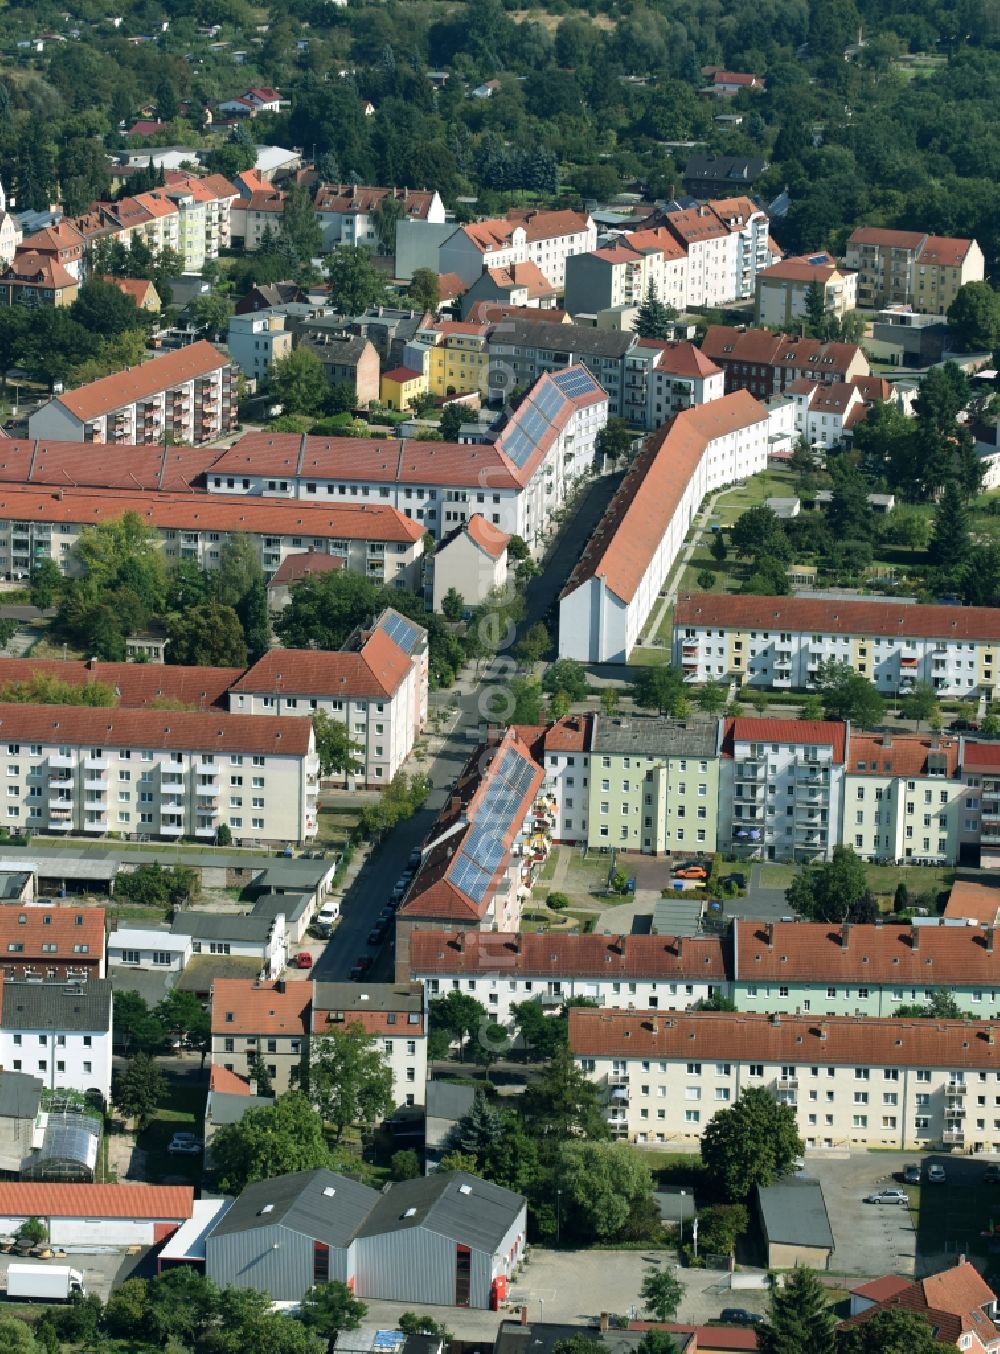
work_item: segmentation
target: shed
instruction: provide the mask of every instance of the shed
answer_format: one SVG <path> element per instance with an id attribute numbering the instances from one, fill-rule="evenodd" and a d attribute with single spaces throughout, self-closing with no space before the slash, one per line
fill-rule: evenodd
<path id="1" fill-rule="evenodd" d="M 13 1234 L 29 1217 L 37 1217 L 47 1225 L 51 1243 L 69 1249 L 99 1245 L 121 1246 L 150 1245 L 167 1237 L 193 1214 L 193 1190 L 191 1186 L 160 1186 L 141 1184 L 119 1184 L 0 1182 L 0 1231 Z"/>
<path id="2" fill-rule="evenodd" d="M 779 519 L 790 519 L 798 516 L 801 511 L 801 500 L 797 497 L 771 497 L 766 500 L 766 505 Z"/>
<path id="3" fill-rule="evenodd" d="M 828 1269 L 834 1246 L 834 1242 L 821 1185 L 817 1180 L 798 1177 L 787 1177 L 770 1186 L 757 1188 L 757 1210 L 766 1247 L 768 1269 L 783 1269 L 801 1265 L 816 1269 Z"/>
<path id="4" fill-rule="evenodd" d="M 20 1171 L 22 1161 L 32 1148 L 43 1087 L 41 1079 L 13 1071 L 0 1071 L 0 1172 L 16 1175 Z"/>
<path id="5" fill-rule="evenodd" d="M 233 1201 L 227 1198 L 195 1200 L 191 1217 L 180 1226 L 167 1241 L 157 1257 L 157 1273 L 180 1265 L 193 1264 L 200 1272 L 204 1272 L 207 1236 L 232 1205 Z"/>

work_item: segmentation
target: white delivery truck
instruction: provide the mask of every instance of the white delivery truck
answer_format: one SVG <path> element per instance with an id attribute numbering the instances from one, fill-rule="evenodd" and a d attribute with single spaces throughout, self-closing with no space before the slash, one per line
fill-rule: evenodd
<path id="1" fill-rule="evenodd" d="M 7 1269 L 7 1300 L 40 1301 L 69 1301 L 75 1292 L 84 1297 L 85 1291 L 82 1272 L 68 1266 L 62 1265 L 11 1263 Z"/>

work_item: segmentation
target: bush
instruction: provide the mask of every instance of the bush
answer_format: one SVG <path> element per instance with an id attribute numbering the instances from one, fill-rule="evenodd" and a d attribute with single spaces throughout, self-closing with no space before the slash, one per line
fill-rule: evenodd
<path id="1" fill-rule="evenodd" d="M 547 904 L 550 909 L 558 911 L 565 909 L 570 906 L 571 900 L 567 894 L 559 891 L 548 893 L 547 900 Z"/>

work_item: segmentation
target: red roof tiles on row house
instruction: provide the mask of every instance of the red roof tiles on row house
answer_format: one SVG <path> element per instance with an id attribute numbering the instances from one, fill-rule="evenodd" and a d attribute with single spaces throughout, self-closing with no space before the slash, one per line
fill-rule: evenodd
<path id="1" fill-rule="evenodd" d="M 798 597 L 682 593 L 678 596 L 674 617 L 675 626 L 773 630 L 805 633 L 975 640 L 1000 640 L 1000 608 L 913 604 L 901 605 L 892 602 Z"/>

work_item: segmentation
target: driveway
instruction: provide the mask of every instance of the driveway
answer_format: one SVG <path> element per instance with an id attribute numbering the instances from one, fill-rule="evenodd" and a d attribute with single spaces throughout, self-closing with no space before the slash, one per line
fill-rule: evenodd
<path id="1" fill-rule="evenodd" d="M 898 1176 L 906 1163 L 920 1160 L 919 1154 L 877 1153 L 862 1152 L 850 1155 L 807 1154 L 806 1174 L 819 1180 L 822 1186 L 835 1246 L 829 1269 L 837 1272 L 870 1276 L 893 1272 L 912 1276 L 915 1271 L 916 1238 L 911 1210 L 898 1205 L 866 1205 L 861 1201 L 866 1194 L 883 1187 L 900 1187 Z"/>

